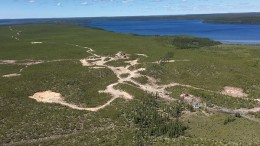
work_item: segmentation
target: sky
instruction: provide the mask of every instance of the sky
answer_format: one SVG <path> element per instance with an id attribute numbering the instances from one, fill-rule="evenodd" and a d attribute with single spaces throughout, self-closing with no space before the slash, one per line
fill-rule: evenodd
<path id="1" fill-rule="evenodd" d="M 75 17 L 89 17 L 112 16 L 135 16 L 158 15 L 168 15 L 191 14 L 199 14 L 222 13 L 251 12 L 260 12 L 260 0 L 0 0 L 0 19 L 27 18 L 52 18 Z"/>

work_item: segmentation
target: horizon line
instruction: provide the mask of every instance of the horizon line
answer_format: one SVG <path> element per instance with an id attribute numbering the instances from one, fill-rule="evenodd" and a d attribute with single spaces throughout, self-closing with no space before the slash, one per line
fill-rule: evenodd
<path id="1" fill-rule="evenodd" d="M 189 14 L 177 14 L 161 15 L 136 15 L 120 16 L 96 16 L 92 17 L 90 16 L 84 17 L 84 16 L 62 17 L 38 17 L 40 18 L 34 17 L 17 18 L 0 18 L 0 20 L 14 20 L 31 19 L 63 19 L 80 18 L 111 18 L 128 17 L 148 17 L 165 16 L 181 16 L 198 15 L 209 15 L 226 14 L 248 14 L 259 13 L 260 15 L 260 11 L 258 12 L 232 12 L 216 13 L 205 13 Z"/>

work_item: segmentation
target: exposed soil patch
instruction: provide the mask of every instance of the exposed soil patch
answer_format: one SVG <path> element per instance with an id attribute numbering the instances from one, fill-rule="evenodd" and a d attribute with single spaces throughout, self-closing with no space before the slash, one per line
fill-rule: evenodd
<path id="1" fill-rule="evenodd" d="M 6 77 L 7 78 L 20 76 L 21 74 L 14 73 L 14 74 L 3 75 L 2 77 Z"/>
<path id="2" fill-rule="evenodd" d="M 34 99 L 38 102 L 47 103 L 58 104 L 69 107 L 70 108 L 78 110 L 95 111 L 97 111 L 105 107 L 111 103 L 111 102 L 115 100 L 115 98 L 113 98 L 110 100 L 105 104 L 104 105 L 92 108 L 88 108 L 80 107 L 74 104 L 68 103 L 65 101 L 63 96 L 59 93 L 54 92 L 50 91 L 43 91 L 45 92 L 40 92 L 36 93 L 32 96 L 29 96 L 29 98 Z"/>
<path id="3" fill-rule="evenodd" d="M 0 60 L 0 64 L 15 64 L 16 62 L 16 60 Z"/>
<path id="4" fill-rule="evenodd" d="M 42 44 L 44 42 L 31 42 L 31 44 Z"/>
<path id="5" fill-rule="evenodd" d="M 237 97 L 241 98 L 249 96 L 245 93 L 244 94 L 244 90 L 243 89 L 234 87 L 227 86 L 225 87 L 224 87 L 222 91 L 220 93 L 224 95 L 232 96 L 233 97 Z"/>
<path id="6" fill-rule="evenodd" d="M 0 60 L 0 66 L 2 64 L 6 64 L 21 65 L 29 65 L 27 66 L 31 65 L 34 65 L 44 63 L 44 61 L 40 60 Z"/>
<path id="7" fill-rule="evenodd" d="M 145 54 L 137 54 L 135 55 L 146 57 L 146 58 L 149 57 Z"/>

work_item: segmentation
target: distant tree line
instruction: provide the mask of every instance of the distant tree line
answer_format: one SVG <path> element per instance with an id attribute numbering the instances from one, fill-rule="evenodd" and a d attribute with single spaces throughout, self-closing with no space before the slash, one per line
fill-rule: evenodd
<path id="1" fill-rule="evenodd" d="M 210 39 L 206 38 L 201 38 L 185 36 L 177 36 L 172 39 L 171 44 L 177 47 L 177 49 L 194 49 L 203 47 L 207 47 L 221 44 L 220 42 L 214 41 Z"/>

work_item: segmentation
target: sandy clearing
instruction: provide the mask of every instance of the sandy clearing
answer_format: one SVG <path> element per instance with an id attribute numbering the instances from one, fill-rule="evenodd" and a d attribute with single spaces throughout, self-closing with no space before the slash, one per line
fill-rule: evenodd
<path id="1" fill-rule="evenodd" d="M 14 74 L 9 74 L 1 76 L 7 78 L 20 76 L 22 74 L 12 73 Z"/>
<path id="2" fill-rule="evenodd" d="M 190 60 L 185 59 L 183 60 L 172 60 L 164 61 L 167 63 L 182 62 L 189 62 Z M 152 62 L 148 62 L 146 63 L 159 64 L 163 61 L 156 61 Z"/>
<path id="3" fill-rule="evenodd" d="M 244 94 L 244 90 L 240 88 L 228 86 L 224 87 L 223 89 L 220 93 L 224 95 L 232 96 L 233 97 L 237 97 L 241 98 L 249 96 L 245 93 Z"/>
<path id="4" fill-rule="evenodd" d="M 43 61 L 31 61 L 33 62 L 21 63 L 19 64 L 23 65 L 27 65 L 27 66 L 41 64 L 45 62 Z"/>
<path id="5" fill-rule="evenodd" d="M 89 68 L 96 69 L 102 69 L 107 67 L 101 67 L 95 66 L 97 67 L 91 67 Z"/>
<path id="6" fill-rule="evenodd" d="M 40 60 L 0 60 L 0 64 L 8 64 L 23 65 L 34 65 L 44 63 L 44 61 Z"/>
<path id="7" fill-rule="evenodd" d="M 44 42 L 31 42 L 31 44 L 42 44 Z"/>
<path id="8" fill-rule="evenodd" d="M 163 61 L 154 61 L 156 62 L 151 62 L 154 64 L 159 64 Z M 168 60 L 167 63 L 174 63 L 176 61 L 174 60 Z"/>
<path id="9" fill-rule="evenodd" d="M 0 60 L 0 64 L 15 64 L 16 62 L 16 60 Z"/>
<path id="10" fill-rule="evenodd" d="M 148 57 L 146 54 L 135 54 L 139 56 Z"/>
<path id="11" fill-rule="evenodd" d="M 38 102 L 54 104 L 58 104 L 69 107 L 70 108 L 78 110 L 93 111 L 97 111 L 104 108 L 112 103 L 116 98 L 113 98 L 108 101 L 108 102 L 103 105 L 96 107 L 92 108 L 88 108 L 80 107 L 74 104 L 68 103 L 65 101 L 63 96 L 59 93 L 54 92 L 50 91 L 46 91 L 42 92 L 38 92 L 33 95 L 28 97 L 35 100 Z"/>
<path id="12" fill-rule="evenodd" d="M 91 62 L 90 64 L 86 59 L 81 59 L 80 61 L 82 64 L 82 66 L 92 66 Z"/>

